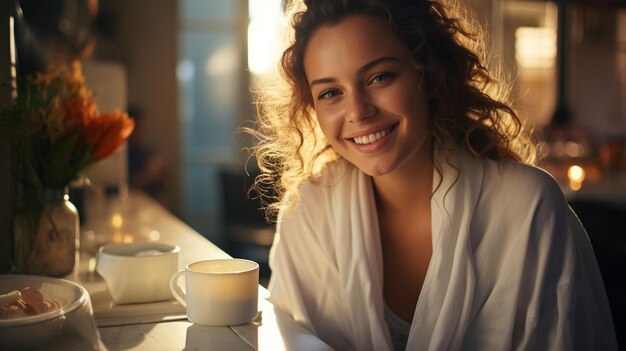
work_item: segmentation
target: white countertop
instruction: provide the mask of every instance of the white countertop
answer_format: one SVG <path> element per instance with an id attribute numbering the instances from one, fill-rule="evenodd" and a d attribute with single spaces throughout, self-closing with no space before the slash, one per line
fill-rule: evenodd
<path id="1" fill-rule="evenodd" d="M 231 257 L 151 199 L 140 193 L 132 193 L 122 202 L 117 204 L 115 211 L 105 207 L 99 212 L 91 211 L 90 216 L 98 215 L 99 221 L 90 220 L 83 228 L 79 269 L 65 278 L 77 282 L 84 286 L 90 294 L 102 342 L 101 349 L 116 350 L 276 350 L 331 350 L 331 348 L 288 316 L 277 310 L 266 299 L 269 292 L 259 285 L 259 298 L 260 318 L 249 324 L 229 327 L 211 327 L 193 324 L 186 319 L 184 307 L 174 300 L 154 303 L 123 305 L 114 305 L 101 277 L 95 271 L 95 249 L 104 242 L 135 241 L 156 241 L 180 246 L 179 269 L 192 262 L 205 259 Z M 83 345 L 70 337 L 48 346 L 57 349 L 85 349 Z M 110 218 L 116 214 L 121 216 L 123 225 L 110 226 Z"/>

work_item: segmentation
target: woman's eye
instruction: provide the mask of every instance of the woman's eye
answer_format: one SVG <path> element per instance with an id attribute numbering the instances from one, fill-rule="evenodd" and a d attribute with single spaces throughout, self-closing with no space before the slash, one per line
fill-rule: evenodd
<path id="1" fill-rule="evenodd" d="M 340 95 L 340 91 L 335 89 L 329 89 L 331 90 L 326 90 L 317 95 L 317 98 L 318 100 L 331 98 L 336 96 Z"/>
<path id="2" fill-rule="evenodd" d="M 387 72 L 383 73 L 381 73 L 374 76 L 370 79 L 370 84 L 376 83 L 384 81 L 391 79 L 395 77 L 395 74 Z"/>

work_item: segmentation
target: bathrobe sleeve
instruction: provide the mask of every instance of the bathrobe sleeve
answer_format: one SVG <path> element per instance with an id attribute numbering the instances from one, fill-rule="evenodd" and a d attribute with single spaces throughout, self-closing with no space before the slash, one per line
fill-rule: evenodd
<path id="1" fill-rule="evenodd" d="M 270 254 L 270 265 L 272 272 L 269 286 L 271 302 L 310 330 L 336 350 L 383 351 L 391 350 L 392 344 L 384 318 L 384 306 L 382 292 L 382 250 L 380 245 L 378 224 L 371 178 L 347 163 L 338 162 L 328 168 L 322 179 L 315 182 L 305 182 L 300 190 L 302 200 L 297 208 L 279 216 L 276 238 Z"/>
<path id="2" fill-rule="evenodd" d="M 526 256 L 521 273 L 521 282 L 518 309 L 513 337 L 516 350 L 616 350 L 613 325 L 604 286 L 591 244 L 583 227 L 569 206 L 556 182 L 550 178 L 538 184 L 543 184 L 543 194 L 538 203 L 530 226 Z"/>
<path id="3" fill-rule="evenodd" d="M 301 187 L 301 195 L 303 199 L 297 208 L 287 213 L 279 215 L 276 237 L 270 253 L 270 266 L 272 274 L 268 288 L 271 294 L 270 299 L 273 305 L 282 310 L 334 348 L 349 350 L 354 349 L 342 331 L 349 328 L 349 315 L 337 291 L 340 285 L 332 238 L 328 226 L 329 206 L 323 193 L 324 189 L 307 182 Z M 342 324 L 343 328 L 335 327 Z"/>
<path id="4" fill-rule="evenodd" d="M 538 205 L 532 226 L 530 240 L 534 247 L 528 252 L 523 271 L 522 286 L 535 286 L 520 293 L 520 310 L 526 306 L 526 315 L 518 316 L 516 334 L 520 335 L 517 349 L 524 350 L 536 349 L 555 350 L 616 350 L 614 330 L 603 281 L 588 236 L 574 213 L 569 207 L 556 183 L 552 181 L 552 185 L 547 187 L 544 200 Z"/>
<path id="5" fill-rule="evenodd" d="M 475 214 L 472 238 L 477 282 L 473 305 L 476 314 L 466 334 L 462 349 L 535 350 L 617 350 L 612 320 L 602 278 L 588 237 L 583 227 L 567 203 L 559 186 L 549 175 L 537 169 L 516 165 L 500 165 L 500 177 L 491 176 L 489 166 L 485 167 L 485 177 L 494 193 L 484 189 Z M 481 237 L 479 233 L 486 233 L 487 237 Z"/>

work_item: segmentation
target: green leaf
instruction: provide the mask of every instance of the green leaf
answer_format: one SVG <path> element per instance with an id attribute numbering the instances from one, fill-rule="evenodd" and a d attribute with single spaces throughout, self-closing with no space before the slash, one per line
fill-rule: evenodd
<path id="1" fill-rule="evenodd" d="M 90 149 L 86 149 L 83 153 L 82 157 L 79 162 L 77 162 L 76 168 L 74 174 L 78 175 L 85 171 L 93 162 L 92 153 Z"/>
<path id="2" fill-rule="evenodd" d="M 45 155 L 42 161 L 42 180 L 45 185 L 51 187 L 61 187 L 67 185 L 67 182 L 73 178 L 75 174 L 73 173 L 74 169 L 73 161 L 76 156 L 78 135 L 79 130 L 78 128 L 53 144 L 49 145 L 50 149 Z"/>
<path id="3" fill-rule="evenodd" d="M 34 188 L 35 190 L 40 189 L 43 187 L 38 169 L 38 163 L 36 159 L 36 155 L 32 151 L 32 143 L 27 139 L 21 142 L 18 148 L 18 153 L 22 155 L 20 155 L 22 170 L 22 177 L 21 181 L 25 186 Z"/>
<path id="4" fill-rule="evenodd" d="M 68 169 L 67 174 L 67 178 L 65 184 L 69 183 L 73 179 L 76 177 L 92 163 L 91 151 L 87 150 L 79 151 L 78 150 L 71 164 Z"/>

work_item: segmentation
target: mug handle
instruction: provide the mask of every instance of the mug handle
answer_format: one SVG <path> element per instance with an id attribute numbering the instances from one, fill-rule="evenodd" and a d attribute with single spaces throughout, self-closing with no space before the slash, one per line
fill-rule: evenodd
<path id="1" fill-rule="evenodd" d="M 171 278 L 170 279 L 170 289 L 172 293 L 176 300 L 184 306 L 186 307 L 185 296 L 186 294 L 181 289 L 179 284 L 180 278 L 185 276 L 184 275 L 185 271 L 181 270 L 173 274 Z"/>

